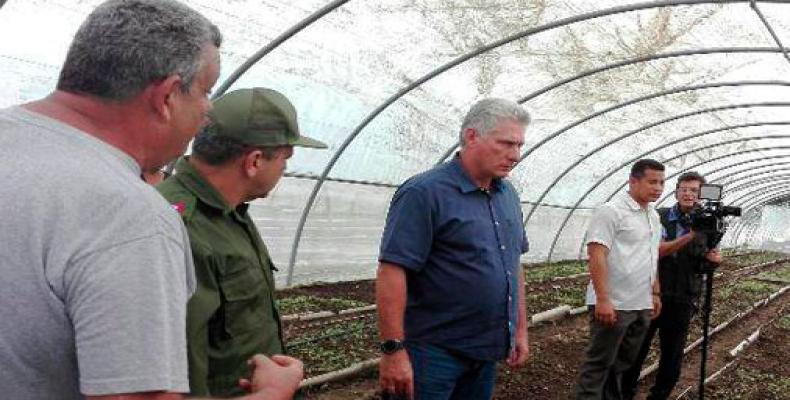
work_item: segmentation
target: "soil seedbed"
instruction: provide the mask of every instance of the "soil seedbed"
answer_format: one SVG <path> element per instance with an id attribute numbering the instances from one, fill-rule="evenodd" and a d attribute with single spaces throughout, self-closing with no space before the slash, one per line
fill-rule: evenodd
<path id="1" fill-rule="evenodd" d="M 729 370 L 716 380 L 710 383 L 705 393 L 708 400 L 737 400 L 790 399 L 790 365 L 787 361 L 790 357 L 790 309 L 786 309 L 785 315 L 766 327 L 761 334 L 756 345 L 746 349 L 745 353 L 736 363 L 735 367 Z"/>
<path id="2" fill-rule="evenodd" d="M 336 282 L 332 283 L 320 282 L 308 285 L 278 290 L 277 295 L 282 315 L 296 314 L 328 310 L 336 312 L 343 309 L 367 305 L 375 303 L 375 280 L 360 280 L 358 281 Z M 536 285 L 543 290 L 550 292 L 565 284 L 565 281 L 553 281 L 554 278 L 561 278 L 587 273 L 587 262 L 582 260 L 565 260 L 551 263 L 537 263 L 524 265 L 528 287 Z M 786 254 L 773 252 L 751 252 L 740 255 L 727 256 L 718 271 L 725 272 L 736 270 L 745 266 L 785 258 Z M 577 277 L 568 281 L 571 286 L 578 281 L 587 281 L 588 277 Z M 547 282 L 551 284 L 543 285 Z"/>
<path id="3" fill-rule="evenodd" d="M 725 262 L 722 263 L 722 267 L 726 267 L 728 264 L 732 264 L 738 267 L 740 267 L 757 264 L 780 259 L 787 257 L 787 254 L 778 252 L 768 251 L 758 251 L 756 252 L 751 252 L 725 257 Z"/>
<path id="4" fill-rule="evenodd" d="M 286 340 L 293 354 L 303 358 L 308 367 L 306 376 L 312 376 L 341 368 L 377 355 L 376 348 L 377 341 L 374 312 L 357 315 L 333 317 L 325 320 L 305 323 L 297 321 L 284 323 Z M 561 304 L 565 304 L 575 307 L 583 305 L 587 278 L 580 278 L 561 282 L 550 282 L 532 283 L 527 285 L 527 302 L 529 315 L 548 310 Z M 724 291 L 728 297 L 731 291 L 737 300 L 734 305 L 744 308 L 759 299 L 759 295 L 770 291 L 774 286 L 765 282 L 751 282 L 740 284 L 736 290 Z M 343 299 L 336 299 L 336 303 L 323 303 L 336 305 L 334 312 L 349 305 L 359 305 L 351 300 Z M 298 294 L 287 299 L 303 299 L 304 295 Z M 721 310 L 714 312 L 714 324 L 717 315 Z M 317 298 L 326 302 L 333 299 Z M 348 351 L 347 346 L 353 346 L 352 351 Z"/>
<path id="5" fill-rule="evenodd" d="M 496 399 L 522 399 L 526 396 L 531 399 L 566 399 L 572 397 L 572 391 L 588 339 L 588 315 L 582 315 L 535 327 L 530 330 L 531 358 L 529 365 L 521 371 L 512 371 L 504 367 L 499 370 Z M 737 282 L 726 283 L 726 274 L 718 279 L 712 325 L 730 318 L 772 292 L 779 286 L 739 276 Z M 376 373 L 374 369 L 354 379 L 328 384 L 307 390 L 307 398 L 324 399 L 356 399 L 372 398 L 376 387 Z M 528 284 L 528 301 L 534 304 L 551 303 L 530 312 L 543 311 L 564 302 L 556 300 L 567 286 L 549 282 Z M 376 342 L 375 325 L 371 322 L 370 329 L 361 328 L 361 332 L 369 332 L 367 339 L 356 336 L 342 339 L 349 348 L 368 348 L 370 353 L 360 354 L 330 369 L 338 369 L 359 361 L 378 356 L 375 347 Z M 768 275 L 786 277 L 790 264 L 784 264 L 775 268 L 754 270 L 756 276 Z M 576 294 L 568 295 L 581 303 L 587 278 L 576 281 Z M 336 357 L 313 350 L 317 359 L 331 359 Z M 769 318 L 771 311 L 762 310 L 758 313 L 762 319 Z M 694 333 L 698 328 L 691 331 L 690 340 L 696 339 L 701 333 Z M 739 343 L 749 332 L 731 340 Z M 542 295 L 553 291 L 556 297 Z M 787 302 L 788 295 L 777 300 Z M 338 351 L 345 352 L 343 346 L 339 346 Z M 733 270 L 743 267 L 738 265 Z M 716 346 L 716 339 L 712 345 Z"/>
<path id="6" fill-rule="evenodd" d="M 743 319 L 731 324 L 725 329 L 710 339 L 708 362 L 706 368 L 708 375 L 720 369 L 731 360 L 728 352 L 756 330 L 778 316 L 784 314 L 786 310 L 790 309 L 790 295 L 786 292 L 785 294 L 766 306 L 757 309 Z M 670 398 L 675 398 L 689 386 L 695 386 L 695 393 L 699 377 L 700 348 L 697 348 L 686 356 L 680 381 L 676 387 L 674 394 Z M 635 399 L 643 399 L 648 389 L 653 383 L 654 375 L 650 375 L 642 383 L 640 387 L 640 395 Z M 752 352 L 761 346 L 760 340 L 746 351 Z M 695 339 L 701 336 L 701 331 L 690 334 L 690 339 Z M 757 397 L 761 399 L 778 399 L 775 397 Z M 689 399 L 696 399 L 696 395 L 692 395 Z M 713 322 L 710 326 L 716 326 Z"/>
<path id="7" fill-rule="evenodd" d="M 714 292 L 710 327 L 712 328 L 728 320 L 738 313 L 747 309 L 755 303 L 778 290 L 783 285 L 762 282 L 757 279 L 765 269 L 749 271 L 749 276 L 726 274 L 714 280 Z M 692 320 L 690 325 L 688 344 L 702 336 L 702 315 L 699 311 Z M 790 272 L 790 263 L 768 266 L 769 273 L 782 275 Z M 655 362 L 658 354 L 658 340 L 654 339 L 652 349 L 645 363 L 645 367 Z"/>
<path id="8" fill-rule="evenodd" d="M 349 317 L 340 316 L 307 323 L 297 321 L 284 323 L 284 330 L 289 350 L 294 356 L 302 358 L 306 366 L 306 376 L 308 377 L 342 368 L 378 355 L 377 346 L 378 341 L 374 311 Z M 586 281 L 579 281 L 574 286 L 542 284 L 538 287 L 527 285 L 528 290 L 527 294 L 528 316 L 548 310 L 562 304 L 566 304 L 575 307 L 583 304 Z"/>

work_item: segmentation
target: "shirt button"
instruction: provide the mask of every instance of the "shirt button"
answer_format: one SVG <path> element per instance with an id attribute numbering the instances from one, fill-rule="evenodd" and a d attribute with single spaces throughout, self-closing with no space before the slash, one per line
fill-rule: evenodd
<path id="1" fill-rule="evenodd" d="M 505 245 L 501 245 L 500 248 L 501 250 L 505 250 L 506 248 L 506 246 Z"/>
<path id="2" fill-rule="evenodd" d="M 500 224 L 498 223 L 500 222 L 496 221 L 493 223 L 497 226 Z"/>
<path id="3" fill-rule="evenodd" d="M 508 296 L 508 301 L 512 301 L 512 296 Z"/>

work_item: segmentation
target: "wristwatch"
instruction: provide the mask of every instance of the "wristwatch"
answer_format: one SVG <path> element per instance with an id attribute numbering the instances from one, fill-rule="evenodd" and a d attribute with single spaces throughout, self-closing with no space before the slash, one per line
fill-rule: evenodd
<path id="1" fill-rule="evenodd" d="M 386 355 L 390 355 L 395 353 L 400 350 L 404 349 L 404 344 L 402 340 L 394 339 L 390 339 L 380 343 L 379 347 L 381 352 Z"/>

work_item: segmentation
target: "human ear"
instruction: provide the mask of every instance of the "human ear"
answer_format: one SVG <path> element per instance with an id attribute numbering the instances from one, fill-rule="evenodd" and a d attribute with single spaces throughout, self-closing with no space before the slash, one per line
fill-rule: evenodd
<path id="1" fill-rule="evenodd" d="M 477 131 L 473 128 L 466 128 L 463 133 L 464 139 L 465 139 L 465 143 L 468 144 L 473 143 L 478 138 Z"/>
<path id="2" fill-rule="evenodd" d="M 244 170 L 246 176 L 250 178 L 256 176 L 259 171 L 260 164 L 263 160 L 263 156 L 261 150 L 254 150 L 247 153 L 242 162 L 242 166 Z"/>
<path id="3" fill-rule="evenodd" d="M 151 84 L 151 93 L 150 100 L 152 107 L 158 115 L 166 121 L 170 121 L 175 113 L 174 106 L 175 96 L 178 96 L 181 89 L 182 80 L 180 75 L 175 74 L 167 77 L 161 80 Z"/>

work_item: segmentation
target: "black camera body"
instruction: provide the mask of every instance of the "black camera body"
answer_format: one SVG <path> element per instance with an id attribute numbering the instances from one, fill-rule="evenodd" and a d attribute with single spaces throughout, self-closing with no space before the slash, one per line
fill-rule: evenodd
<path id="1" fill-rule="evenodd" d="M 706 250 L 714 249 L 718 244 L 726 231 L 727 225 L 725 221 L 726 217 L 741 217 L 741 208 L 732 206 L 723 205 L 720 200 L 723 188 L 721 185 L 703 184 L 700 190 L 700 198 L 702 202 L 694 207 L 691 212 L 687 214 L 681 222 L 682 225 L 690 227 L 697 232 L 704 233 L 706 241 Z"/>
<path id="2" fill-rule="evenodd" d="M 696 207 L 689 214 L 690 226 L 697 231 L 704 231 L 708 232 L 715 231 L 719 231 L 724 229 L 724 218 L 730 216 L 741 216 L 741 207 L 726 206 L 718 201 L 707 201 Z"/>

